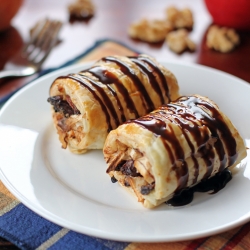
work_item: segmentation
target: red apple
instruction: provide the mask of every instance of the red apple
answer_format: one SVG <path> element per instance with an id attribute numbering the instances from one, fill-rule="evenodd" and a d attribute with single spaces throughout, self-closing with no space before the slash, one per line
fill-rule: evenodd
<path id="1" fill-rule="evenodd" d="M 21 6 L 23 2 L 23 0 L 0 0 L 0 31 L 2 31 L 10 27 L 11 21 L 12 19 L 16 14 Z"/>
<path id="2" fill-rule="evenodd" d="M 233 28 L 241 30 L 250 30 L 250 0 L 204 0 L 208 10 L 211 15 L 213 19 L 214 23 L 219 25 Z"/>

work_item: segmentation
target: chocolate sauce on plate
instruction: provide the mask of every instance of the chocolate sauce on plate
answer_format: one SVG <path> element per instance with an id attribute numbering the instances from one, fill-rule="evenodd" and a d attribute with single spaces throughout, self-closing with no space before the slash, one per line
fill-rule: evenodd
<path id="1" fill-rule="evenodd" d="M 173 198 L 172 198 L 165 203 L 172 206 L 181 206 L 186 205 L 192 202 L 193 201 L 194 193 L 197 192 L 207 192 L 211 191 L 213 192 L 209 194 L 214 194 L 216 193 L 225 187 L 228 182 L 232 179 L 232 175 L 230 171 L 228 169 L 224 169 L 223 171 L 218 173 L 214 176 L 209 179 L 202 181 L 196 185 L 192 187 L 183 189 L 176 193 Z"/>

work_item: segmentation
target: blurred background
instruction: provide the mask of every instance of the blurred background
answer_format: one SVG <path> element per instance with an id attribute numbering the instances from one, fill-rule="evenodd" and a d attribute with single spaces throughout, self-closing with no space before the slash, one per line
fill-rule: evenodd
<path id="1" fill-rule="evenodd" d="M 95 10 L 94 16 L 86 21 L 80 21 L 70 22 L 68 6 L 77 0 L 0 0 L 0 6 L 8 5 L 7 10 L 0 12 L 0 46 L 1 51 L 0 56 L 0 70 L 4 64 L 21 46 L 23 41 L 28 40 L 30 31 L 34 24 L 40 20 L 46 18 L 57 19 L 63 22 L 63 26 L 60 33 L 60 41 L 59 43 L 44 63 L 44 68 L 55 67 L 60 65 L 77 56 L 85 51 L 95 44 L 95 42 L 101 39 L 111 39 L 122 43 L 136 51 L 149 54 L 155 57 L 159 60 L 164 60 L 198 63 L 220 69 L 235 75 L 245 80 L 250 81 L 250 76 L 245 72 L 248 66 L 250 51 L 249 20 L 250 0 L 191 0 L 193 1 L 181 0 L 176 1 L 172 0 L 128 0 L 124 1 L 110 0 L 92 0 Z M 194 23 L 193 28 L 189 33 L 190 39 L 196 44 L 196 48 L 195 52 L 185 52 L 181 54 L 177 54 L 170 50 L 165 42 L 151 44 L 131 39 L 128 34 L 128 28 L 131 23 L 138 21 L 144 18 L 149 19 L 164 19 L 166 15 L 166 10 L 170 5 L 180 9 L 189 8 L 193 15 Z M 223 25 L 228 24 L 231 26 L 238 25 L 245 26 L 243 30 L 238 28 L 241 38 L 241 45 L 236 49 L 229 53 L 220 53 L 207 48 L 205 44 L 205 35 L 209 26 L 214 22 L 211 13 L 217 18 L 216 20 Z M 17 11 L 11 22 L 11 27 L 1 27 L 5 17 L 7 18 Z M 243 17 L 246 11 L 248 17 Z M 238 11 L 235 17 L 234 11 Z"/>
<path id="2" fill-rule="evenodd" d="M 151 45 L 146 43 L 134 41 L 129 38 L 127 31 L 130 24 L 143 18 L 152 19 L 162 19 L 165 15 L 165 10 L 168 6 L 173 5 L 179 8 L 189 7 L 193 13 L 195 22 L 193 31 L 190 35 L 193 40 L 199 44 L 206 29 L 211 22 L 211 17 L 207 12 L 203 0 L 194 0 L 190 1 L 180 0 L 176 1 L 166 0 L 163 1 L 159 0 L 128 0 L 124 1 L 110 0 L 94 0 L 92 1 L 95 6 L 95 15 L 87 22 L 78 22 L 70 23 L 69 18 L 68 5 L 75 1 L 69 0 L 45 0 L 41 1 L 37 0 L 0 0 L 0 2 L 8 2 L 10 4 L 19 6 L 20 2 L 23 2 L 18 12 L 13 19 L 11 23 L 13 29 L 5 32 L 9 32 L 9 46 L 17 46 L 21 39 L 26 40 L 29 36 L 29 29 L 38 21 L 46 17 L 54 19 L 60 19 L 63 23 L 63 27 L 60 34 L 61 42 L 46 61 L 44 67 L 49 67 L 62 64 L 64 62 L 76 56 L 88 48 L 92 46 L 95 41 L 101 39 L 114 39 L 144 53 L 148 53 L 162 60 L 179 60 L 180 56 L 168 50 L 167 46 L 164 44 Z M 181 56 L 182 60 L 189 61 L 195 61 L 194 56 L 186 53 Z M 0 36 L 0 47 L 3 40 L 3 33 Z"/>

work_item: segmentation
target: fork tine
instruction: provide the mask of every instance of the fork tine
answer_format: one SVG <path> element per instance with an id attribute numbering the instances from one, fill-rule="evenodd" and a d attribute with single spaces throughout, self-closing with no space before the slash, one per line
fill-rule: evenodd
<path id="1" fill-rule="evenodd" d="M 41 64 L 47 57 L 51 50 L 55 45 L 57 41 L 58 37 L 58 34 L 61 28 L 62 24 L 61 22 L 57 21 L 44 20 L 46 21 L 42 23 L 44 24 L 43 25 L 42 29 L 40 26 L 40 32 L 39 30 L 39 26 L 37 30 L 39 31 L 29 44 L 29 45 L 26 50 L 27 56 L 28 54 L 28 59 L 34 63 L 39 64 Z"/>
<path id="2" fill-rule="evenodd" d="M 34 59 L 37 63 L 41 63 L 46 59 L 50 52 L 53 47 L 54 47 L 58 40 L 58 34 L 62 25 L 62 23 L 60 22 L 54 22 L 53 24 L 52 22 L 50 29 L 47 30 L 47 35 L 42 44 L 40 44 L 41 51 L 40 49 L 40 51 Z"/>
<path id="3" fill-rule="evenodd" d="M 49 40 L 51 36 L 51 34 L 53 34 L 55 27 L 58 24 L 56 23 L 61 23 L 58 21 L 53 21 L 47 20 L 47 21 L 44 26 L 44 27 L 39 34 L 35 42 L 34 41 L 35 46 L 40 47 L 42 47 L 42 44 L 44 44 L 44 41 Z"/>
<path id="4" fill-rule="evenodd" d="M 53 21 L 47 19 L 38 22 L 32 29 L 30 36 L 30 41 L 24 45 L 23 49 L 18 53 L 6 64 L 3 72 L 0 72 L 0 78 L 26 76 L 31 75 L 40 70 L 41 66 L 44 61 L 48 56 L 50 52 L 57 42 L 58 40 L 58 34 L 62 26 L 62 22 L 58 21 Z"/>
<path id="5" fill-rule="evenodd" d="M 34 43 L 34 41 L 38 38 L 41 33 L 41 32 L 44 28 L 49 22 L 49 21 L 46 17 L 46 19 L 41 20 L 37 23 L 36 24 L 31 30 L 30 32 L 31 34 L 30 33 L 31 38 L 29 42 L 30 43 Z"/>
<path id="6" fill-rule="evenodd" d="M 27 42 L 23 49 L 23 54 L 28 54 L 34 49 L 32 48 L 39 36 L 41 36 L 42 31 L 43 31 L 45 26 L 48 24 L 48 20 L 46 19 L 43 20 L 38 22 L 32 29 L 29 42 Z"/>
<path id="7" fill-rule="evenodd" d="M 57 41 L 57 37 L 60 29 L 63 23 L 56 21 L 52 23 L 51 24 L 47 31 L 45 39 L 42 39 L 40 44 L 39 44 L 41 49 L 45 51 L 48 51 L 52 45 L 53 47 Z"/>

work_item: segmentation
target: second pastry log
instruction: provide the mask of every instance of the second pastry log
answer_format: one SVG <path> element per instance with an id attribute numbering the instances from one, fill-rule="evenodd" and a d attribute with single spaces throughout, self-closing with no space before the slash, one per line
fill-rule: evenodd
<path id="1" fill-rule="evenodd" d="M 227 169 L 236 166 L 246 155 L 246 149 L 242 138 L 237 130 L 228 118 L 218 107 L 214 102 L 205 97 L 197 95 L 184 96 L 171 103 L 162 106 L 147 115 L 134 120 L 129 121 L 110 132 L 107 138 L 103 149 L 105 160 L 108 166 L 107 171 L 111 178 L 112 182 L 118 181 L 125 189 L 132 191 L 137 197 L 138 201 L 148 208 L 152 208 L 171 199 L 176 194 L 183 190 L 196 185 L 202 181 L 205 181 Z M 223 186 L 225 183 L 215 183 Z"/>
<path id="2" fill-rule="evenodd" d="M 59 77 L 52 83 L 50 90 L 50 96 L 48 100 L 51 104 L 54 123 L 61 143 L 63 148 L 68 147 L 73 153 L 83 153 L 90 149 L 102 149 L 106 138 L 108 134 L 111 130 L 116 128 L 127 120 L 137 118 L 150 112 L 162 104 L 167 103 L 179 97 L 179 89 L 177 81 L 175 77 L 171 72 L 156 61 L 155 59 L 145 55 L 140 55 L 136 57 L 115 56 L 105 57 L 98 61 L 90 68 L 76 74 L 71 74 Z"/>

